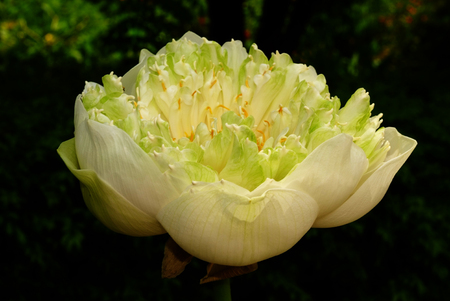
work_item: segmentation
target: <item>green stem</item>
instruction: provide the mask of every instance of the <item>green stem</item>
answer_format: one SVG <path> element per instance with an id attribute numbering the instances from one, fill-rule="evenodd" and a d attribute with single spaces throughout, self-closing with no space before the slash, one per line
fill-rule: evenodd
<path id="1" fill-rule="evenodd" d="M 215 301 L 231 301 L 231 297 L 230 280 L 229 278 L 221 280 L 217 281 L 214 282 L 214 284 L 213 293 Z"/>

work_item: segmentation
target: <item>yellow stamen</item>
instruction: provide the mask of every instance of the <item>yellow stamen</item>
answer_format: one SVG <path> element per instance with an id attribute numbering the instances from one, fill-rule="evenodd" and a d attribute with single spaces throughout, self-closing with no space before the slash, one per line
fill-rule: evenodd
<path id="1" fill-rule="evenodd" d="M 242 106 L 241 109 L 243 112 L 246 118 L 250 115 L 248 113 Z"/>
<path id="2" fill-rule="evenodd" d="M 266 123 L 269 128 L 270 126 L 270 122 L 266 120 L 262 121 Z"/>
<path id="3" fill-rule="evenodd" d="M 236 96 L 235 101 L 237 101 L 239 97 L 242 97 L 242 93 L 240 94 L 239 94 Z"/>
<path id="4" fill-rule="evenodd" d="M 211 83 L 210 88 L 211 89 L 217 81 L 217 79 L 216 79 Z"/>
<path id="5" fill-rule="evenodd" d="M 264 145 L 264 144 L 257 143 L 258 151 L 261 151 L 263 149 Z"/>
<path id="6" fill-rule="evenodd" d="M 163 91 L 166 91 L 167 89 L 163 81 L 161 81 L 161 86 L 162 84 Z"/>
<path id="7" fill-rule="evenodd" d="M 212 111 L 211 107 L 208 106 L 208 108 L 207 106 L 205 110 L 209 110 L 210 114 L 212 115 L 213 114 Z"/>
<path id="8" fill-rule="evenodd" d="M 178 101 L 178 110 L 181 110 L 181 98 L 179 98 Z"/>
<path id="9" fill-rule="evenodd" d="M 255 130 L 258 132 L 262 134 L 263 142 L 264 144 L 266 140 L 264 132 L 259 130 Z"/>
<path id="10" fill-rule="evenodd" d="M 221 107 L 229 111 L 230 109 L 225 106 L 221 104 L 217 106 L 220 107 Z"/>
<path id="11" fill-rule="evenodd" d="M 283 112 L 283 107 L 280 103 L 278 113 L 282 114 Z"/>
<path id="12" fill-rule="evenodd" d="M 197 91 L 196 89 L 192 94 L 193 97 Z"/>
<path id="13" fill-rule="evenodd" d="M 140 97 L 140 90 L 138 86 L 136 89 L 137 98 L 139 102 L 141 100 Z"/>
<path id="14" fill-rule="evenodd" d="M 265 142 L 266 141 L 264 132 L 259 130 L 255 130 L 263 135 L 261 136 L 263 137 L 259 137 L 262 138 L 262 142 L 261 139 L 258 139 L 257 142 L 258 150 L 261 151 L 263 149 Z"/>

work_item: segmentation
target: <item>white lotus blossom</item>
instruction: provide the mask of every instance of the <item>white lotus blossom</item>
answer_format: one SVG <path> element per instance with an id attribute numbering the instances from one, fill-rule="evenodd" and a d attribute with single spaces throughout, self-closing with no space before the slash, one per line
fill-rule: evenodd
<path id="1" fill-rule="evenodd" d="M 240 41 L 227 42 L 223 46 L 189 32 L 179 40 L 170 42 L 155 55 L 142 49 L 139 63 L 122 78 L 111 73 L 102 77 L 103 85 L 89 82 L 75 103 L 75 137 L 61 144 L 58 151 L 68 168 L 80 181 L 84 199 L 91 212 L 105 225 L 116 232 L 134 236 L 150 236 L 168 232 L 178 245 L 194 256 L 212 263 L 235 266 L 248 265 L 283 253 L 299 241 L 311 227 L 337 227 L 358 219 L 370 211 L 383 197 L 394 176 L 416 146 L 416 141 L 398 133 L 395 128 L 380 128 L 382 115 L 370 116 L 373 106 L 365 89 L 358 89 L 342 108 L 338 97 L 331 97 L 323 75 L 318 75 L 313 67 L 293 63 L 289 55 L 276 53 L 269 59 L 253 44 L 248 54 Z"/>

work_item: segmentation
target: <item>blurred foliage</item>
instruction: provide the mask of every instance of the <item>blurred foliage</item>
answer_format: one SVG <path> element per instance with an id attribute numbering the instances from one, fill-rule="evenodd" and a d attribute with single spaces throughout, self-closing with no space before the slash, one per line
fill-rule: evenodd
<path id="1" fill-rule="evenodd" d="M 245 27 L 244 31 L 244 35 L 246 39 L 245 47 L 248 49 L 251 45 L 251 44 L 255 42 L 255 34 L 258 30 L 260 21 L 262 14 L 263 0 L 248 0 L 243 2 L 243 9 L 245 17 L 244 24 Z"/>
<path id="2" fill-rule="evenodd" d="M 372 56 L 372 64 L 376 66 L 380 65 L 382 61 L 388 57 L 394 57 L 399 60 L 404 55 L 405 51 L 413 51 L 417 49 L 423 41 L 421 36 L 416 34 L 418 30 L 429 22 L 435 22 L 429 18 L 435 16 L 440 7 L 444 5 L 444 1 L 430 1 L 406 0 L 393 2 L 388 0 L 378 1 L 373 0 L 363 4 L 354 4 L 351 11 L 352 15 L 357 15 L 361 17 L 361 21 L 357 25 L 355 29 L 355 33 L 365 33 L 372 32 L 371 39 L 370 48 Z M 445 20 L 439 20 L 439 23 L 446 22 Z"/>
<path id="3" fill-rule="evenodd" d="M 21 60 L 26 59 L 39 55 L 46 59 L 48 64 L 54 63 L 54 57 L 61 56 L 74 59 L 80 63 L 86 57 L 92 56 L 96 49 L 96 40 L 111 27 L 111 22 L 100 12 L 99 5 L 82 0 L 61 1 L 57 0 L 37 0 L 31 1 L 5 0 L 0 3 L 0 52 L 3 56 L 9 52 L 16 53 Z"/>
<path id="4" fill-rule="evenodd" d="M 209 34 L 210 19 L 206 0 L 108 0 L 0 0 L 0 81 L 2 88 L 0 107 L 0 152 L 2 160 L 0 170 L 0 223 L 2 264 L 0 272 L 7 278 L 1 282 L 2 300 L 46 300 L 53 297 L 64 300 L 210 300 L 213 284 L 197 285 L 204 275 L 206 263 L 195 259 L 177 279 L 160 279 L 160 269 L 166 235 L 142 239 L 127 237 L 109 231 L 92 216 L 83 203 L 78 183 L 64 165 L 55 151 L 61 142 L 73 137 L 73 106 L 76 95 L 82 91 L 85 80 L 100 81 L 101 76 L 113 70 L 121 76 L 137 62 L 140 49 L 145 48 L 155 52 L 166 43 L 190 30 L 214 40 Z M 369 0 L 355 1 L 245 0 L 243 4 L 246 45 L 256 41 L 268 54 L 280 47 L 272 40 L 275 35 L 295 61 L 310 64 L 327 77 L 331 94 L 339 96 L 343 103 L 360 85 L 367 89 L 376 105 L 374 113 L 385 112 L 384 126 L 396 126 L 400 132 L 418 140 L 419 145 L 395 178 L 383 201 L 368 215 L 349 225 L 332 229 L 313 229 L 295 246 L 284 254 L 260 263 L 256 272 L 232 279 L 233 299 L 293 300 L 443 300 L 449 295 L 450 265 L 450 203 L 450 176 L 448 150 L 450 146 L 450 121 L 445 110 L 450 101 L 446 80 L 449 48 L 445 38 L 450 30 L 450 4 L 444 0 Z"/>
<path id="5" fill-rule="evenodd" d="M 106 1 L 90 0 L 34 0 L 30 1 L 10 0 L 1 0 L 0 5 L 0 54 L 6 57 L 10 56 L 22 60 L 38 57 L 46 61 L 47 66 L 70 62 L 69 58 L 88 67 L 104 63 L 108 64 L 121 62 L 125 58 L 134 59 L 139 47 L 156 51 L 175 35 L 180 35 L 189 29 L 204 34 L 206 21 L 206 0 L 143 1 L 139 0 Z M 104 53 L 99 53 L 99 48 Z"/>

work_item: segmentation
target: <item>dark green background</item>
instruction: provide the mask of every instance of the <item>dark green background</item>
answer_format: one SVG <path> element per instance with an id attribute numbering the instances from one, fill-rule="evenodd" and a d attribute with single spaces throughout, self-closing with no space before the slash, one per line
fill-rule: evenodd
<path id="1" fill-rule="evenodd" d="M 0 0 L 0 7 L 0 188 L 0 248 L 0 300 L 210 300 L 213 284 L 199 285 L 199 279 L 205 275 L 206 263 L 195 259 L 177 279 L 160 279 L 160 268 L 166 236 L 134 238 L 114 233 L 98 222 L 85 207 L 76 178 L 70 173 L 56 153 L 59 143 L 73 137 L 73 107 L 75 98 L 83 89 L 85 80 L 100 82 L 103 75 L 113 71 L 120 76 L 137 63 L 140 48 L 147 48 L 154 52 L 173 38 L 178 39 L 189 29 L 221 43 L 233 38 L 245 41 L 247 46 L 255 41 L 268 55 L 276 50 L 289 53 L 295 61 L 312 65 L 327 77 L 331 95 L 338 95 L 343 102 L 359 87 L 367 88 L 375 105 L 375 113 L 384 112 L 384 126 L 395 126 L 402 134 L 415 138 L 419 145 L 397 175 L 382 202 L 362 219 L 348 225 L 331 229 L 313 229 L 288 252 L 260 263 L 257 272 L 232 279 L 233 300 L 363 300 L 444 300 L 449 296 L 450 240 L 449 110 L 450 96 L 448 80 L 449 60 L 450 6 L 448 1 L 392 0 L 337 1 L 267 0 L 229 1 L 139 0 L 32 0 Z"/>

